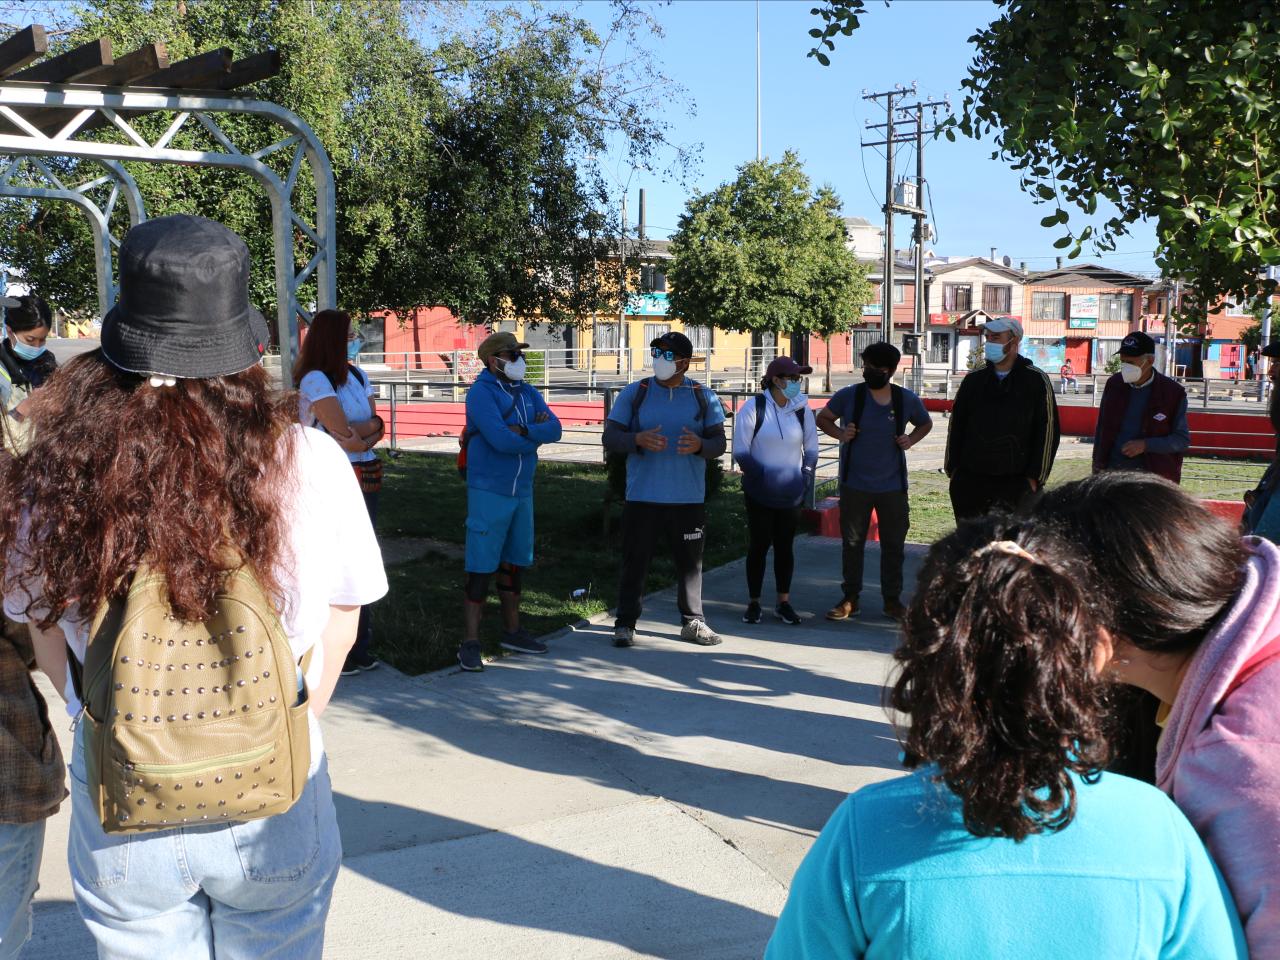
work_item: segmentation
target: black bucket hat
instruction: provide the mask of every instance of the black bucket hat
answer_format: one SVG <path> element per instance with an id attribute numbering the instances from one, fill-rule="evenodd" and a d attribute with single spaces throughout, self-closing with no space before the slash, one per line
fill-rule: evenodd
<path id="1" fill-rule="evenodd" d="M 249 251 L 242 239 L 221 223 L 192 215 L 172 215 L 144 222 L 128 231 L 120 251 L 120 288 L 117 303 L 102 320 L 101 352 L 114 367 L 133 373 L 188 379 L 209 379 L 239 373 L 259 363 L 270 339 L 265 318 L 248 303 Z"/>

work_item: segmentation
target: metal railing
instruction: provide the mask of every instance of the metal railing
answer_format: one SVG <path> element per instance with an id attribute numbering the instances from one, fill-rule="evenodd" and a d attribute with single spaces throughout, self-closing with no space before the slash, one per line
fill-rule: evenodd
<path id="1" fill-rule="evenodd" d="M 603 424 L 625 383 L 570 384 L 534 383 L 549 402 L 601 402 L 600 423 L 564 425 L 561 443 L 581 448 L 572 459 L 578 462 L 601 463 L 605 460 L 602 440 Z M 370 378 L 381 401 L 388 404 L 388 444 L 394 450 L 401 450 L 399 411 L 407 404 L 463 401 L 468 384 L 448 383 L 441 389 L 372 372 Z M 819 431 L 819 458 L 812 482 L 806 494 L 805 506 L 813 507 L 824 498 L 839 493 L 840 443 Z M 728 471 L 734 471 L 732 451 L 738 411 L 756 395 L 758 389 L 754 385 L 749 389 L 721 389 L 713 391 L 725 409 L 727 446 L 720 463 Z M 1256 464 L 1246 469 L 1237 463 L 1219 476 L 1211 470 L 1201 478 L 1191 469 L 1184 477 L 1184 484 L 1198 480 L 1208 484 L 1234 482 L 1251 469 L 1249 488 L 1260 476 L 1266 465 Z M 1239 445 L 1239 439 L 1274 436 L 1250 431 L 1221 431 L 1216 435 L 1223 443 L 1211 445 L 1212 450 L 1230 454 L 1262 454 L 1258 448 Z M 912 470 L 914 488 L 921 492 L 946 492 L 948 480 L 939 471 L 934 484 L 932 471 Z M 953 395 L 958 375 L 931 377 L 926 376 L 924 388 L 928 396 Z M 811 401 L 826 401 L 831 394 L 808 394 Z M 910 371 L 900 371 L 894 380 L 903 380 L 910 376 Z M 1100 375 L 1089 379 L 1099 385 L 1106 380 Z M 1210 447 L 1201 439 L 1196 446 L 1203 448 Z M 1206 381 L 1217 386 L 1220 381 Z"/>

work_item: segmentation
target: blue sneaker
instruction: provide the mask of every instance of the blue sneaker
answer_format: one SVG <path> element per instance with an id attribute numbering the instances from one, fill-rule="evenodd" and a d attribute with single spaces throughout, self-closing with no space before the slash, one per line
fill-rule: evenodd
<path id="1" fill-rule="evenodd" d="M 469 672 L 480 672 L 484 670 L 481 654 L 481 645 L 477 642 L 465 642 L 459 647 L 458 660 L 462 670 Z"/>

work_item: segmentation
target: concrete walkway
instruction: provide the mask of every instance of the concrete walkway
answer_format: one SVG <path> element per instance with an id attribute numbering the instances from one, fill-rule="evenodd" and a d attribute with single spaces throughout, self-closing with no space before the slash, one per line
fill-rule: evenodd
<path id="1" fill-rule="evenodd" d="M 653 957 L 704 960 L 760 957 L 795 868 L 831 811 L 851 789 L 895 774 L 897 746 L 880 704 L 896 627 L 879 613 L 876 547 L 870 547 L 863 619 L 838 625 L 820 617 L 839 594 L 839 544 L 833 540 L 799 540 L 796 607 L 814 618 L 790 628 L 771 618 L 754 627 L 740 623 L 744 589 L 741 561 L 706 575 L 707 617 L 726 636 L 724 645 L 703 649 L 678 642 L 673 592 L 650 597 L 635 649 L 613 649 L 609 617 L 552 636 L 547 657 L 508 657 L 477 676 L 450 671 L 413 679 L 386 668 L 343 681 L 323 724 L 346 856 L 328 925 L 326 956 L 335 960 L 389 960 L 430 957 L 470 960 Z M 36 934 L 23 960 L 92 957 L 92 944 L 74 909 L 65 862 L 67 810 L 51 822 L 36 910 Z M 922 550 L 909 548 L 913 570 Z"/>

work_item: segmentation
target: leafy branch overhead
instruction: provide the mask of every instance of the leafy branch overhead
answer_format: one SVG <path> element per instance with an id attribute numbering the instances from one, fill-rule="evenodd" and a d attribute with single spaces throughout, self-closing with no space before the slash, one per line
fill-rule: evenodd
<path id="1" fill-rule="evenodd" d="M 1022 172 L 1024 186 L 1059 208 L 1041 223 L 1066 226 L 1070 209 L 1092 216 L 1104 200 L 1118 209 L 1093 232 L 1091 226 L 1066 234 L 1056 245 L 1075 249 L 1093 236 L 1099 249 L 1110 249 L 1140 218 L 1154 221 L 1158 238 L 1157 264 L 1167 273 L 1188 280 L 1197 316 L 1223 296 L 1255 297 L 1265 265 L 1280 263 L 1280 224 L 1275 195 L 1280 177 L 1280 113 L 1275 109 L 1280 90 L 1280 15 L 1273 3 L 1254 0 L 1227 3 L 1198 0 L 1140 0 L 1122 5 L 1102 0 L 1084 0 L 1068 5 L 1005 0 L 1003 16 L 976 34 L 959 129 L 972 137 L 995 134 L 997 153 Z"/>
<path id="2" fill-rule="evenodd" d="M 1273 284 L 1259 279 L 1267 265 L 1280 264 L 1280 213 L 1276 204 L 1280 177 L 1280 10 L 1269 0 L 1080 0 L 1048 4 L 1040 0 L 998 0 L 1002 15 L 971 38 L 976 53 L 962 85 L 966 92 L 959 119 L 946 136 L 994 137 L 997 148 L 992 157 L 1005 159 L 1021 173 L 1023 189 L 1055 209 L 1040 221 L 1047 228 L 1068 228 L 1054 245 L 1077 257 L 1086 241 L 1106 252 L 1140 220 L 1153 221 L 1158 238 L 1157 263 L 1165 273 L 1187 281 L 1190 294 L 1183 306 L 1190 318 L 1200 317 L 1223 296 L 1251 299 Z M 858 28 L 857 11 L 850 4 L 830 3 L 814 10 L 826 28 L 809 32 L 832 50 L 831 38 Z M 1072 213 L 1094 219 L 1104 201 L 1117 212 L 1071 230 Z"/>

